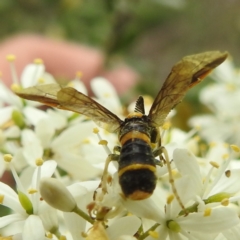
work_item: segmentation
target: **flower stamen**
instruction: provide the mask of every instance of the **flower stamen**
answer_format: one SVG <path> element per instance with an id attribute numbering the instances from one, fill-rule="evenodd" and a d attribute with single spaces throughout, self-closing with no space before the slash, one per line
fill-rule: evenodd
<path id="1" fill-rule="evenodd" d="M 151 236 L 153 238 L 158 239 L 159 237 L 159 233 L 155 231 L 149 231 L 148 234 L 149 232 L 149 236 Z"/>
<path id="2" fill-rule="evenodd" d="M 204 216 L 206 217 L 211 215 L 212 209 L 210 208 L 206 208 L 203 215 Z"/>
<path id="3" fill-rule="evenodd" d="M 234 151 L 238 153 L 239 151 L 240 153 L 240 148 L 236 145 L 230 145 L 230 148 Z"/>
<path id="4" fill-rule="evenodd" d="M 14 63 L 16 59 L 16 56 L 12 54 L 10 54 L 6 56 L 7 61 L 10 63 L 10 69 L 12 77 L 13 83 L 18 84 L 19 82 L 18 77 L 16 71 L 16 69 Z"/>
<path id="5" fill-rule="evenodd" d="M 4 199 L 4 195 L 0 194 L 0 204 L 2 204 Z"/>

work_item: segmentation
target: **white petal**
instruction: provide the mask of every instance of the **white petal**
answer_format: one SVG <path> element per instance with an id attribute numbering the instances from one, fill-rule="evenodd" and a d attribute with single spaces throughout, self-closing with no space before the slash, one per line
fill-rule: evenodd
<path id="1" fill-rule="evenodd" d="M 2 153 L 0 153 L 0 176 L 1 178 L 6 169 L 5 161 L 4 161 Z"/>
<path id="2" fill-rule="evenodd" d="M 210 86 L 203 89 L 200 94 L 200 98 L 199 96 L 201 102 L 206 105 L 208 104 L 212 105 L 213 109 L 218 108 L 218 105 L 214 102 L 216 99 L 220 99 L 218 100 L 225 105 L 223 102 L 222 98 L 219 98 L 219 94 L 223 94 L 226 93 L 226 90 L 224 85 L 210 85 Z"/>
<path id="3" fill-rule="evenodd" d="M 211 76 L 212 77 L 218 81 L 221 81 L 223 84 L 224 82 L 226 83 L 230 82 L 236 78 L 235 73 L 235 71 L 233 63 L 230 59 L 226 59 L 223 63 L 214 70 Z"/>
<path id="4" fill-rule="evenodd" d="M 26 218 L 22 215 L 18 214 L 9 214 L 11 215 L 4 216 L 0 218 L 0 228 L 2 228 L 12 223 L 20 221 L 25 219 Z"/>
<path id="5" fill-rule="evenodd" d="M 23 149 L 23 154 L 26 160 L 30 165 L 35 166 L 35 163 L 36 159 L 41 158 L 43 155 L 43 149 L 41 145 L 39 140 L 36 135 L 33 131 L 29 129 L 26 129 L 22 131 L 22 143 L 24 148 Z"/>
<path id="6" fill-rule="evenodd" d="M 5 103 L 6 103 L 10 105 L 14 105 L 20 108 L 24 105 L 23 104 L 21 98 L 20 98 L 13 93 L 1 80 L 0 82 L 0 100 L 1 100 Z"/>
<path id="7" fill-rule="evenodd" d="M 195 194 L 200 194 L 202 190 L 203 184 L 202 186 L 202 181 L 199 167 L 197 163 L 196 159 L 193 154 L 191 154 L 188 150 L 184 149 L 176 149 L 173 154 L 174 163 L 181 174 L 182 175 L 188 176 L 195 188 Z"/>
<path id="8" fill-rule="evenodd" d="M 226 146 L 226 143 L 221 141 L 215 141 L 214 144 L 214 146 L 209 149 L 206 155 L 206 159 L 210 159 L 220 164 L 222 164 L 222 160 L 224 155 L 229 155 L 229 150 Z"/>
<path id="9" fill-rule="evenodd" d="M 85 232 L 86 222 L 86 220 L 85 220 L 77 215 L 78 214 L 72 213 L 68 213 L 64 212 L 63 214 L 64 216 L 64 220 L 68 230 L 70 231 L 73 238 L 73 240 L 82 240 L 86 239 L 84 237 L 83 239 L 82 232 Z"/>
<path id="10" fill-rule="evenodd" d="M 49 122 L 51 122 L 51 123 L 55 130 L 56 129 L 58 130 L 64 128 L 67 124 L 67 118 L 65 114 L 63 114 L 62 115 L 63 111 L 63 110 L 52 109 L 48 109 L 47 112 L 49 118 Z M 64 113 L 68 112 L 66 111 L 64 111 Z"/>
<path id="11" fill-rule="evenodd" d="M 20 221 L 14 222 L 10 224 L 3 228 L 1 228 L 1 236 L 10 236 L 14 235 L 13 240 L 15 240 L 15 236 L 16 236 L 16 240 L 22 240 L 22 231 L 25 221 L 26 220 L 24 220 Z"/>
<path id="12" fill-rule="evenodd" d="M 12 126 L 5 130 L 4 133 L 7 138 L 16 138 L 20 137 L 21 132 L 18 126 L 14 125 L 15 126 Z M 0 115 L 1 117 L 1 113 Z"/>
<path id="13" fill-rule="evenodd" d="M 43 64 L 28 64 L 24 69 L 22 73 L 21 78 L 22 87 L 25 88 L 30 87 L 36 85 L 37 85 L 39 78 L 41 78 L 45 70 L 45 68 Z"/>
<path id="14" fill-rule="evenodd" d="M 29 187 L 34 187 L 30 185 L 32 185 L 32 180 L 33 174 L 36 168 L 37 167 L 35 167 L 28 165 L 27 167 L 23 169 L 19 178 L 20 178 L 20 181 L 24 189 L 29 189 Z"/>
<path id="15" fill-rule="evenodd" d="M 44 84 L 49 84 L 54 83 L 58 84 L 57 83 L 56 81 L 52 75 L 46 72 L 44 72 L 41 77 L 41 79 L 45 80 L 44 81 Z"/>
<path id="16" fill-rule="evenodd" d="M 88 183 L 89 182 L 94 182 L 96 181 L 85 181 L 87 182 L 78 182 L 71 185 L 67 187 L 67 188 L 73 196 L 75 199 L 80 196 L 82 196 L 88 192 L 90 191 L 85 187 L 84 183 L 86 183 L 86 187 Z M 92 192 L 99 186 L 95 184 L 92 185 L 96 187 L 94 188 L 93 188 Z"/>
<path id="17" fill-rule="evenodd" d="M 217 237 L 216 238 L 214 238 L 214 240 L 227 240 L 227 238 L 224 237 L 224 235 L 221 233 L 217 235 Z M 232 240 L 232 238 L 230 238 Z M 237 238 L 236 240 L 238 240 Z M 212 238 L 213 239 L 213 238 Z"/>
<path id="18" fill-rule="evenodd" d="M 180 198 L 183 205 L 185 205 L 195 198 L 196 194 L 195 189 L 196 191 L 196 187 L 194 185 L 190 176 L 184 176 L 179 179 L 175 180 L 175 186 L 177 190 L 178 195 Z M 180 205 L 178 201 L 176 199 L 176 197 L 175 197 L 173 202 L 172 203 L 171 215 L 173 216 L 177 216 L 180 211 L 182 210 Z"/>
<path id="19" fill-rule="evenodd" d="M 218 120 L 219 119 L 213 116 L 207 116 L 205 115 L 201 117 L 200 116 L 195 118 L 202 119 L 199 121 L 203 121 L 203 124 L 197 125 L 200 126 L 201 130 L 199 133 L 202 138 L 207 140 L 209 142 L 225 141 L 227 139 L 231 136 L 231 132 L 229 129 L 229 123 L 222 122 Z M 221 131 L 218 130 L 221 129 Z"/>
<path id="20" fill-rule="evenodd" d="M 13 235 L 13 239 L 11 240 L 22 240 L 22 234 L 20 233 L 15 234 Z M 22 228 L 21 227 L 21 229 L 22 229 Z"/>
<path id="21" fill-rule="evenodd" d="M 166 224 L 162 224 L 157 228 L 158 230 L 159 236 L 161 236 L 161 239 L 165 240 L 167 238 L 168 234 L 168 228 L 167 230 Z"/>
<path id="22" fill-rule="evenodd" d="M 28 240 L 32 239 L 37 240 L 44 240 L 45 238 L 45 231 L 41 220 L 38 216 L 34 215 L 30 215 L 27 219 L 24 225 L 23 232 L 22 234 L 23 240 Z"/>
<path id="23" fill-rule="evenodd" d="M 169 237 L 166 239 L 175 240 L 191 240 L 189 239 L 194 240 L 198 240 L 200 239 L 188 238 L 187 238 L 184 236 L 182 234 L 171 231 L 169 231 Z"/>
<path id="24" fill-rule="evenodd" d="M 141 224 L 141 223 L 140 219 L 135 216 L 127 216 L 115 220 L 109 227 L 107 230 L 108 235 L 110 239 L 116 239 L 122 235 L 128 235 L 133 236 L 138 230 Z"/>
<path id="25" fill-rule="evenodd" d="M 101 104 L 108 108 L 110 110 L 116 113 L 120 113 L 122 108 L 116 91 L 112 84 L 104 78 L 100 77 L 96 77 L 98 78 L 94 78 L 91 82 L 91 87 L 93 91 L 97 97 Z"/>
<path id="26" fill-rule="evenodd" d="M 29 182 L 28 188 L 29 187 L 35 187 L 35 186 L 39 179 L 38 180 L 39 176 L 38 177 L 39 170 L 40 170 L 41 174 L 40 178 L 47 178 L 52 176 L 56 169 L 57 165 L 56 161 L 52 160 L 47 160 L 49 161 L 45 161 L 41 167 L 40 166 L 41 169 L 38 169 L 40 167 L 35 168 L 35 169 L 32 175 L 29 176 L 32 176 Z M 27 177 L 30 175 L 26 176 Z M 28 172 L 30 172 L 29 170 Z M 26 175 L 25 173 L 24 175 Z M 32 185 L 33 184 L 35 185 Z"/>
<path id="27" fill-rule="evenodd" d="M 216 185 L 211 191 L 208 195 L 210 196 L 217 193 L 221 192 L 236 193 L 240 191 L 240 183 L 239 185 L 240 179 L 240 169 L 234 169 L 230 171 L 232 172 L 231 173 L 230 177 L 226 177 L 226 175 L 224 174 L 217 183 Z"/>
<path id="28" fill-rule="evenodd" d="M 41 110 L 34 108 L 35 107 L 26 106 L 23 110 L 23 112 L 26 117 L 31 124 L 35 126 L 39 120 L 43 119 L 48 118 L 47 113 Z"/>
<path id="29" fill-rule="evenodd" d="M 57 229 L 58 227 L 58 221 L 57 210 L 49 206 L 46 202 L 42 202 L 40 205 L 38 212 L 38 214 L 42 221 L 43 225 L 46 230 L 51 231 L 53 229 Z"/>
<path id="30" fill-rule="evenodd" d="M 234 227 L 229 229 L 230 230 L 224 231 L 223 232 L 222 234 L 226 237 L 227 240 L 239 240 L 240 238 L 240 230 L 239 232 L 240 226 L 240 222 L 238 225 Z"/>
<path id="31" fill-rule="evenodd" d="M 52 147 L 56 152 L 58 148 L 59 149 L 65 149 L 68 147 L 73 148 L 73 146 L 78 146 L 78 149 L 80 144 L 80 143 L 92 133 L 92 131 L 94 124 L 91 122 L 83 122 L 76 125 L 72 126 L 68 128 L 59 135 L 52 143 Z"/>
<path id="32" fill-rule="evenodd" d="M 219 234 L 217 233 L 213 233 L 197 232 L 188 232 L 184 234 L 189 237 L 187 239 L 187 240 L 207 240 L 205 239 L 210 240 L 211 238 L 211 240 L 215 239 L 215 237 Z M 184 240 L 186 239 L 187 238 L 184 238 Z"/>
<path id="33" fill-rule="evenodd" d="M 63 151 L 58 151 L 60 158 L 58 158 L 58 165 L 66 171 L 75 179 L 83 180 L 87 180 L 92 179 L 102 174 L 102 170 L 95 167 L 87 160 L 76 154 L 67 153 L 64 149 Z"/>
<path id="34" fill-rule="evenodd" d="M 143 217 L 149 219 L 154 220 L 157 222 L 162 222 L 164 218 L 165 214 L 164 214 L 159 206 L 155 204 L 155 203 L 152 198 L 151 196 L 149 199 L 138 201 L 127 200 L 123 201 L 123 204 L 129 211 L 130 212 L 139 217 Z"/>
<path id="35" fill-rule="evenodd" d="M 219 232 L 227 230 L 233 227 L 239 223 L 239 220 L 236 212 L 232 209 L 225 207 L 220 207 L 218 208 L 212 209 L 211 215 L 206 217 L 203 216 L 203 213 L 193 213 L 184 218 L 179 218 L 178 221 L 181 227 L 188 231 L 198 232 L 209 233 L 219 233 Z"/>
<path id="36" fill-rule="evenodd" d="M 86 95 L 88 95 L 88 92 L 86 87 L 83 83 L 83 82 L 78 79 L 76 79 L 70 82 L 70 84 L 71 86 L 80 92 Z"/>
<path id="37" fill-rule="evenodd" d="M 43 165 L 41 167 L 41 178 L 46 177 L 51 177 L 55 171 L 57 166 L 57 164 L 55 160 L 47 160 L 49 161 L 45 161 Z"/>
<path id="38" fill-rule="evenodd" d="M 36 124 L 35 131 L 37 136 L 41 142 L 41 146 L 42 144 L 43 148 L 47 148 L 48 147 L 53 136 L 55 132 L 55 130 L 52 125 L 53 124 L 49 123 L 49 119 L 42 119 Z"/>
<path id="39" fill-rule="evenodd" d="M 221 121 L 225 119 L 228 120 L 231 115 L 233 117 L 238 115 L 237 111 L 234 109 L 238 109 L 240 105 L 239 100 L 238 102 L 239 96 L 239 90 L 235 85 L 235 89 L 230 91 L 228 86 L 224 84 L 216 84 L 209 87 L 204 88 L 201 92 L 200 97 L 201 102 L 206 105 L 218 116 Z M 218 97 L 221 96 L 221 98 Z"/>
<path id="40" fill-rule="evenodd" d="M 1 108 L 0 111 L 0 117 L 1 115 L 0 121 L 0 125 L 2 125 L 12 118 L 12 113 L 15 108 L 12 106 L 6 106 L 8 107 Z"/>
<path id="41" fill-rule="evenodd" d="M 197 115 L 192 117 L 188 122 L 190 126 L 195 127 L 199 127 L 200 125 L 201 129 L 206 127 L 207 126 L 211 125 L 215 123 L 215 119 L 212 115 L 208 114 L 204 114 L 200 116 Z"/>
<path id="42" fill-rule="evenodd" d="M 23 155 L 23 148 L 17 148 L 19 149 L 14 149 L 13 153 L 14 153 L 13 157 L 13 161 L 12 161 L 17 172 L 18 172 L 22 171 L 25 166 L 26 168 L 27 163 L 25 157 Z M 11 145 L 11 149 L 13 148 Z"/>
<path id="43" fill-rule="evenodd" d="M 18 196 L 14 190 L 7 185 L 1 182 L 0 183 L 0 194 L 4 196 L 3 203 L 2 203 L 3 205 L 8 207 L 17 212 L 22 213 L 20 214 L 25 214 L 25 212 L 21 205 L 20 204 L 18 198 Z"/>

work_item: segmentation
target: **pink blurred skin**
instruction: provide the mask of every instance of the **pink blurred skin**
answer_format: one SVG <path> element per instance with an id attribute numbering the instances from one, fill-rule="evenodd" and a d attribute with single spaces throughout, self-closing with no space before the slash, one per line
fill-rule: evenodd
<path id="1" fill-rule="evenodd" d="M 50 73 L 55 77 L 62 77 L 66 79 L 73 79 L 77 71 L 81 71 L 83 74 L 82 79 L 88 87 L 91 79 L 97 76 L 103 76 L 113 83 L 119 94 L 121 94 L 136 84 L 139 75 L 131 68 L 125 65 L 120 66 L 117 68 L 110 71 L 106 71 L 103 66 L 104 64 L 104 57 L 103 53 L 96 49 L 81 45 L 72 43 L 54 40 L 35 35 L 19 35 L 6 40 L 0 44 L 0 71 L 2 72 L 4 81 L 9 85 L 12 83 L 10 72 L 9 64 L 6 59 L 7 54 L 14 54 L 16 57 L 15 66 L 19 77 L 24 67 L 29 63 L 33 62 L 34 59 L 39 58 L 43 60 L 46 67 L 46 71 Z"/>

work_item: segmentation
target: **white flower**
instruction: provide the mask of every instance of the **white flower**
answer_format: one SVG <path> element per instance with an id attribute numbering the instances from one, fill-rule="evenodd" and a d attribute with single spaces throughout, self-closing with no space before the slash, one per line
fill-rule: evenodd
<path id="1" fill-rule="evenodd" d="M 40 177 L 50 177 L 54 172 L 57 164 L 53 161 L 46 161 L 43 165 L 36 168 L 34 172 L 32 168 L 27 168 L 19 180 L 17 176 L 12 165 L 12 170 L 16 180 L 18 193 L 13 190 L 7 185 L 1 182 L 0 183 L 0 189 L 1 201 L 2 205 L 6 206 L 15 212 L 11 214 L 6 216 L 1 217 L 0 224 L 1 234 L 5 236 L 12 235 L 22 234 L 22 240 L 35 239 L 44 239 L 46 231 L 49 231 L 54 228 L 58 225 L 57 219 L 56 210 L 50 207 L 40 200 L 39 189 L 38 190 Z"/>
<path id="2" fill-rule="evenodd" d="M 55 109 L 50 109 L 43 111 L 34 107 L 42 104 L 31 102 L 33 101 L 22 100 L 7 89 L 6 87 L 1 90 L 5 93 L 8 92 L 15 99 L 19 101 L 19 106 L 13 106 L 14 102 L 8 101 L 12 106 L 6 109 L 3 113 L 5 117 L 1 119 L 5 122 L 11 118 L 14 109 L 22 112 L 21 121 L 25 124 L 22 133 L 17 125 L 12 126 L 18 129 L 16 137 L 20 138 L 21 142 L 14 145 L 18 146 L 13 149 L 12 142 L 6 141 L 6 151 L 14 155 L 17 165 L 18 172 L 27 164 L 34 165 L 35 160 L 43 155 L 44 152 L 54 156 L 60 167 L 75 179 L 82 179 L 80 180 L 92 179 L 100 176 L 105 160 L 107 156 L 102 147 L 98 145 L 98 139 L 96 135 L 92 133 L 94 126 L 90 121 L 86 121 L 86 116 L 77 116 L 76 113 Z M 40 82 L 49 83 L 56 81 L 45 71 L 45 66 L 40 62 L 27 65 L 22 74 L 21 81 L 23 87 L 27 87 L 35 85 Z M 120 112 L 121 106 L 117 97 L 115 89 L 104 78 L 98 78 L 93 81 L 92 85 L 94 89 L 95 94 L 101 98 L 98 101 L 105 103 L 109 103 Z M 78 77 L 68 84 L 82 92 L 87 93 L 86 89 Z M 101 135 L 109 139 L 109 147 L 113 148 L 117 139 L 115 135 L 103 132 Z M 4 134 L 4 141 L 10 134 L 10 130 Z M 14 68 L 12 68 L 13 76 L 17 77 L 14 73 Z M 35 129 L 29 129 L 33 125 Z M 10 135 L 13 136 L 13 130 Z"/>
<path id="3" fill-rule="evenodd" d="M 136 238 L 132 237 L 137 231 L 140 226 L 140 221 L 137 217 L 133 216 L 127 216 L 115 220 L 107 229 L 104 229 L 102 222 L 98 222 L 94 223 L 93 227 L 89 230 L 88 237 L 87 235 L 86 240 L 100 239 L 105 240 L 136 240 Z"/>
<path id="4" fill-rule="evenodd" d="M 215 146 L 202 151 L 197 138 L 193 138 L 196 132 L 196 128 L 187 133 L 176 129 L 167 130 L 167 125 L 162 126 L 161 138 L 169 154 L 172 170 L 168 172 L 168 168 L 157 166 L 157 175 L 158 179 L 156 189 L 150 198 L 140 201 L 134 201 L 124 198 L 118 180 L 117 163 L 111 162 L 109 166 L 108 173 L 102 177 L 107 182 L 101 182 L 101 178 L 106 159 L 118 142 L 116 135 L 108 133 L 104 130 L 93 130 L 95 125 L 84 116 L 80 116 L 75 113 L 54 109 L 41 110 L 34 107 L 40 105 L 18 99 L 13 95 L 8 96 L 7 89 L 0 85 L 0 112 L 5 115 L 0 119 L 0 123 L 5 126 L 7 121 L 15 120 L 10 129 L 8 125 L 0 132 L 0 142 L 3 150 L 15 153 L 12 161 L 9 165 L 17 182 L 17 193 L 5 184 L 0 183 L 0 200 L 2 204 L 12 209 L 13 213 L 0 219 L 0 231 L 3 236 L 13 236 L 20 239 L 42 239 L 49 238 L 56 239 L 63 235 L 71 240 L 98 239 L 109 240 L 160 239 L 189 240 L 214 239 L 238 239 L 240 191 L 240 167 L 238 161 L 229 161 L 236 156 L 230 148 L 222 143 L 222 136 Z M 97 101 L 122 119 L 124 119 L 122 108 L 114 88 L 104 78 L 97 78 L 92 81 L 91 86 Z M 22 74 L 22 85 L 26 87 L 34 85 L 43 77 L 49 81 L 55 81 L 52 77 L 45 73 L 45 67 L 41 65 L 29 65 Z M 207 93 L 205 97 L 214 112 L 220 111 L 220 107 L 214 101 L 219 93 L 224 93 L 224 88 L 219 88 L 216 95 Z M 86 94 L 87 90 L 77 76 L 69 85 Z M 56 170 L 56 161 L 65 174 L 61 175 Z M 230 113 L 231 118 L 238 114 L 227 108 L 225 113 Z M 47 159 L 53 158 L 57 161 L 49 160 L 42 164 L 41 156 Z M 195 157 L 191 152 L 202 153 L 202 157 Z M 15 168 L 22 174 L 19 180 Z M 54 171 L 57 180 L 50 178 Z M 221 116 L 226 121 L 226 116 L 220 113 L 216 116 Z M 173 175 L 170 180 L 173 184 L 169 184 L 169 175 Z M 17 75 L 13 74 L 15 84 Z M 4 103 L 8 103 L 9 107 L 4 107 Z M 219 131 L 219 136 L 226 133 Z M 35 163 L 38 158 L 38 168 Z M 41 197 L 38 191 L 41 187 Z"/>
<path id="5" fill-rule="evenodd" d="M 79 122 L 79 123 L 69 127 L 53 140 L 49 146 L 54 155 L 54 157 L 57 161 L 59 166 L 70 174 L 75 179 L 79 179 L 83 180 L 92 179 L 101 176 L 102 171 L 107 155 L 103 147 L 98 144 L 99 141 L 97 136 L 93 132 L 94 124 L 88 120 L 84 122 Z M 103 131 L 101 131 L 101 136 L 108 140 L 110 147 L 113 146 L 117 139 L 115 135 L 106 133 Z"/>
<path id="6" fill-rule="evenodd" d="M 18 159 L 16 167 L 19 170 L 26 166 L 26 162 L 21 151 L 19 140 L 21 136 L 21 131 L 25 126 L 25 124 L 31 125 L 36 125 L 42 119 L 48 118 L 48 115 L 43 111 L 34 107 L 35 106 L 39 106 L 38 102 L 34 104 L 29 101 L 24 101 L 17 96 L 5 85 L 3 81 L 0 81 L 0 102 L 2 103 L 2 107 L 0 109 L 0 117 L 1 115 L 0 124 L 2 127 L 3 131 L 1 131 L 2 139 L 2 148 L 6 152 L 13 154 Z M 49 83 L 54 81 L 52 76 L 45 72 L 45 67 L 41 62 L 37 62 L 39 63 L 30 64 L 25 67 L 22 74 L 20 78 L 21 82 L 21 85 L 25 87 L 35 85 L 43 80 Z M 13 62 L 10 63 L 10 64 L 14 86 L 19 85 L 19 81 L 14 68 Z M 10 56 L 10 61 L 14 60 L 14 56 Z M 38 157 L 43 156 L 40 153 Z M 36 158 L 32 160 L 36 161 Z"/>
<path id="7" fill-rule="evenodd" d="M 99 141 L 97 136 L 93 133 L 93 129 L 96 125 L 90 121 L 86 121 L 85 117 L 80 116 L 79 120 L 75 122 L 66 129 L 49 144 L 49 148 L 53 151 L 55 158 L 58 162 L 58 165 L 72 175 L 76 179 L 86 180 L 95 178 L 101 175 L 107 155 L 103 148 L 98 143 Z M 98 98 L 96 100 L 103 104 L 107 108 L 115 107 L 117 110 L 116 114 L 120 113 L 121 107 L 116 92 L 110 83 L 106 80 L 102 78 L 96 78 L 92 80 L 91 85 L 95 94 Z M 107 140 L 109 149 L 113 149 L 117 142 L 117 135 L 108 133 L 104 130 L 100 130 L 101 139 Z M 73 86 L 78 86 L 78 90 L 81 86 L 75 85 L 78 83 L 75 79 Z"/>
<path id="8" fill-rule="evenodd" d="M 94 93 L 97 98 L 97 100 L 100 104 L 104 106 L 118 116 L 121 115 L 122 115 L 122 107 L 118 98 L 118 96 L 116 91 L 114 87 L 105 79 L 101 77 L 97 77 L 97 78 L 92 79 L 91 83 L 91 87 Z"/>
<path id="9" fill-rule="evenodd" d="M 240 72 L 234 68 L 233 64 L 228 58 L 224 63 L 214 70 L 212 77 L 216 80 L 214 83 L 203 88 L 200 94 L 200 101 L 208 107 L 212 112 L 212 114 L 206 114 L 202 116 L 194 116 L 190 121 L 190 126 L 196 126 L 200 127 L 199 133 L 203 138 L 209 142 L 214 141 L 227 141 L 228 143 L 240 145 L 240 129 L 239 125 L 240 117 L 240 103 L 239 99 L 240 91 Z"/>
<path id="10" fill-rule="evenodd" d="M 64 213 L 64 218 L 73 239 L 82 239 L 80 235 L 81 232 L 85 232 L 89 235 L 89 239 L 96 239 L 101 236 L 101 239 L 113 240 L 120 239 L 126 240 L 130 239 L 132 240 L 134 238 L 131 238 L 138 230 L 141 224 L 141 222 L 138 217 L 134 216 L 123 216 L 122 211 L 117 218 L 113 218 L 114 214 L 110 214 L 106 213 L 104 219 L 108 220 L 108 228 L 104 229 L 100 222 L 95 222 L 92 227 L 83 222 L 83 219 L 79 218 L 73 213 Z M 80 209 L 87 212 L 87 208 L 86 208 L 89 203 L 93 203 L 93 199 L 92 199 L 94 191 L 96 190 L 99 184 L 99 181 L 89 181 L 87 182 L 77 183 L 67 187 L 74 197 Z M 115 196 L 111 192 L 114 190 L 111 188 L 109 188 L 110 193 L 105 195 L 105 199 L 101 202 L 96 203 L 96 209 L 101 209 L 101 207 L 107 207 L 112 208 L 113 212 L 116 212 L 116 208 L 122 203 L 116 202 L 111 198 Z M 111 202 L 110 198 L 113 200 Z M 118 198 L 120 201 L 121 202 L 120 198 Z"/>
<path id="11" fill-rule="evenodd" d="M 239 182 L 240 170 L 232 171 L 231 177 L 226 177 L 222 168 L 220 166 L 219 174 L 216 174 L 215 179 L 209 176 L 202 176 L 197 162 L 193 155 L 186 150 L 182 149 L 176 149 L 173 155 L 173 159 L 181 177 L 175 180 L 175 185 L 179 196 L 186 210 L 182 210 L 177 200 L 168 200 L 166 204 L 162 204 L 165 195 L 157 188 L 152 197 L 143 201 L 130 201 L 128 200 L 123 203 L 126 208 L 132 213 L 139 217 L 150 219 L 160 224 L 160 226 L 154 231 L 158 231 L 159 239 L 167 239 L 167 235 L 171 239 L 214 239 L 215 236 L 221 232 L 227 231 L 239 223 L 239 220 L 236 211 L 229 207 L 224 207 L 221 202 L 222 198 L 228 196 L 230 202 L 231 200 L 231 196 L 239 192 L 240 188 L 237 183 Z M 202 183 L 204 178 L 206 179 L 206 183 Z M 145 221 L 146 226 L 150 226 Z M 224 193 L 223 197 L 220 193 Z"/>

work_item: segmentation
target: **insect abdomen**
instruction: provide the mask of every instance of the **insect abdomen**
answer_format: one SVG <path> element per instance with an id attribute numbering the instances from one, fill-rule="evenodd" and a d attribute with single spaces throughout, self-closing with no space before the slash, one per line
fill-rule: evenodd
<path id="1" fill-rule="evenodd" d="M 141 200 L 150 197 L 156 187 L 156 183 L 157 179 L 155 173 L 156 169 L 155 162 L 151 147 L 145 140 L 145 133 L 139 133 L 139 138 L 134 138 L 130 139 L 123 144 L 119 160 L 119 169 L 118 173 L 119 177 L 119 182 L 121 186 L 124 196 L 133 200 Z"/>

